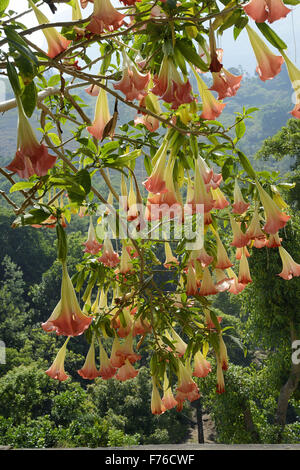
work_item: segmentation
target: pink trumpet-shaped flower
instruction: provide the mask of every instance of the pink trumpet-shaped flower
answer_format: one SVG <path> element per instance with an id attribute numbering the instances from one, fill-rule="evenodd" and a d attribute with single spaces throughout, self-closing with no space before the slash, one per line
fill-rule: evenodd
<path id="1" fill-rule="evenodd" d="M 135 100 L 133 99 L 142 100 L 147 94 L 147 87 L 151 77 L 150 72 L 143 74 L 138 71 L 134 63 L 130 59 L 124 51 L 123 56 L 123 72 L 121 80 L 113 85 L 114 89 L 122 91 L 125 95 L 127 100 L 130 101 Z"/>
<path id="2" fill-rule="evenodd" d="M 162 404 L 166 410 L 174 408 L 176 405 L 177 407 L 177 402 L 174 397 L 172 390 L 172 389 L 169 384 L 169 381 L 166 374 L 164 374 L 164 378 L 163 389 L 164 391 L 162 399 Z"/>
<path id="3" fill-rule="evenodd" d="M 209 90 L 218 92 L 218 100 L 221 100 L 225 98 L 234 96 L 237 92 L 240 87 L 241 82 L 242 78 L 242 75 L 236 76 L 228 71 L 223 67 L 220 72 L 212 72 L 213 83 Z"/>
<path id="4" fill-rule="evenodd" d="M 212 255 L 211 257 L 206 251 L 204 245 L 202 248 L 191 253 L 191 254 L 190 258 L 192 262 L 194 258 L 195 259 L 200 262 L 201 266 L 204 267 L 205 267 L 212 263 L 214 259 Z"/>
<path id="5" fill-rule="evenodd" d="M 44 28 L 43 33 L 45 37 L 48 44 L 48 50 L 47 54 L 50 58 L 54 58 L 61 53 L 66 50 L 71 42 L 62 36 L 53 26 L 49 28 Z M 41 25 L 50 23 L 48 19 L 35 5 L 31 0 L 28 1 L 33 10 L 40 26 Z"/>
<path id="6" fill-rule="evenodd" d="M 193 68 L 192 68 L 197 81 L 198 87 L 202 102 L 202 112 L 200 116 L 202 119 L 209 120 L 215 120 L 222 112 L 226 104 L 219 101 L 215 98 L 205 83 L 199 76 Z"/>
<path id="7" fill-rule="evenodd" d="M 190 365 L 184 365 L 180 360 L 178 363 L 179 366 L 178 371 L 178 381 L 177 392 L 179 392 L 185 395 L 189 399 L 193 396 L 193 392 L 198 391 L 198 389 L 197 385 L 193 379 L 192 376 L 191 370 L 189 366 Z"/>
<path id="8" fill-rule="evenodd" d="M 167 141 L 164 141 L 158 150 L 155 156 L 154 155 L 155 160 L 155 164 L 150 176 L 143 182 L 144 187 L 151 193 L 155 194 L 167 192 L 166 184 L 164 178 L 166 162 L 167 154 Z"/>
<path id="9" fill-rule="evenodd" d="M 218 234 L 216 232 L 217 250 L 217 258 L 215 266 L 215 268 L 220 269 L 226 269 L 232 267 L 233 265 L 230 260 L 228 256 L 224 246 Z"/>
<path id="10" fill-rule="evenodd" d="M 158 76 L 154 76 L 153 80 L 154 86 L 151 90 L 153 94 L 161 97 L 163 101 L 167 102 L 172 104 L 171 109 L 177 109 L 181 104 L 190 103 L 195 100 L 191 94 L 192 89 L 189 80 L 183 82 L 175 65 L 172 58 L 165 55 L 162 61 L 160 69 Z"/>
<path id="11" fill-rule="evenodd" d="M 89 317 L 82 312 L 79 305 L 73 285 L 68 273 L 65 261 L 62 265 L 63 276 L 62 274 L 61 299 L 48 320 L 44 323 L 42 323 L 42 328 L 47 332 L 55 331 L 57 335 L 74 336 L 81 335 L 89 326 L 92 321 L 92 317 Z"/>
<path id="12" fill-rule="evenodd" d="M 278 233 L 274 233 L 276 234 L 270 234 L 270 235 L 266 243 L 266 246 L 269 248 L 275 248 L 281 246 L 281 244 L 282 238 L 280 238 Z"/>
<path id="13" fill-rule="evenodd" d="M 204 213 L 208 213 L 213 207 L 214 209 L 215 202 L 212 196 L 211 192 L 207 192 L 204 180 L 201 173 L 198 161 L 198 159 L 195 163 L 195 176 L 193 190 L 193 195 L 192 199 L 188 202 L 188 206 L 190 206 L 192 214 L 198 212 L 201 207 Z"/>
<path id="14" fill-rule="evenodd" d="M 120 265 L 119 270 L 118 272 L 122 274 L 126 274 L 132 271 L 133 267 L 130 255 L 129 255 L 128 251 L 125 246 L 123 246 L 120 261 Z"/>
<path id="15" fill-rule="evenodd" d="M 166 409 L 163 403 L 158 389 L 156 384 L 156 380 L 152 377 L 152 385 L 151 404 L 151 410 L 152 414 L 156 415 L 160 415 L 166 411 Z"/>
<path id="16" fill-rule="evenodd" d="M 218 187 L 215 189 L 211 188 L 211 192 L 213 200 L 215 201 L 214 204 L 214 209 L 223 209 L 229 205 L 229 201 L 228 201 L 223 193 L 219 187 Z"/>
<path id="17" fill-rule="evenodd" d="M 232 208 L 233 208 L 232 212 L 238 214 L 243 214 L 247 210 L 250 205 L 249 203 L 246 203 L 244 199 L 238 183 L 237 179 L 235 179 L 234 192 L 234 203 L 232 204 Z"/>
<path id="18" fill-rule="evenodd" d="M 176 257 L 173 255 L 171 247 L 169 243 L 167 242 L 164 243 L 165 256 L 164 267 L 166 268 L 170 268 L 174 266 L 174 265 L 178 265 L 179 263 Z"/>
<path id="19" fill-rule="evenodd" d="M 193 266 L 191 265 L 189 265 L 187 273 L 186 293 L 188 296 L 192 296 L 197 294 L 198 290 L 198 284 L 196 276 L 196 272 Z"/>
<path id="20" fill-rule="evenodd" d="M 103 380 L 107 380 L 111 378 L 115 375 L 117 369 L 111 365 L 110 360 L 100 340 L 98 339 L 99 343 L 100 353 L 100 363 L 99 374 Z"/>
<path id="21" fill-rule="evenodd" d="M 265 81 L 273 78 L 280 73 L 282 65 L 284 61 L 283 56 L 277 56 L 273 54 L 264 42 L 256 32 L 248 25 L 246 27 L 252 48 L 254 52 L 258 64 L 256 70 L 261 80 Z"/>
<path id="22" fill-rule="evenodd" d="M 103 132 L 106 126 L 111 118 L 108 102 L 106 90 L 100 87 L 96 103 L 94 115 L 94 119 L 92 125 L 87 127 L 87 131 L 94 137 L 98 140 L 101 140 L 103 136 Z"/>
<path id="23" fill-rule="evenodd" d="M 27 179 L 36 174 L 38 176 L 42 176 L 46 175 L 49 169 L 53 167 L 56 161 L 56 157 L 49 155 L 46 147 L 38 142 L 28 119 L 26 115 L 21 101 L 19 97 L 17 97 L 18 113 L 18 127 L 17 150 L 14 158 L 10 164 L 6 166 L 7 169 L 18 174 L 20 178 Z"/>
<path id="24" fill-rule="evenodd" d="M 121 344 L 119 343 L 115 343 L 117 344 L 117 348 L 115 351 L 115 355 L 122 359 L 122 363 L 123 365 L 127 359 L 131 363 L 133 363 L 141 359 L 141 355 L 138 354 L 134 352 L 133 347 L 133 339 L 132 330 L 126 337 L 125 341 Z"/>
<path id="25" fill-rule="evenodd" d="M 300 93 L 299 89 L 300 77 L 300 71 L 289 59 L 284 52 L 282 52 L 287 68 L 289 77 L 292 85 L 294 89 L 296 101 L 295 106 L 291 113 L 294 118 L 300 119 Z"/>
<path id="26" fill-rule="evenodd" d="M 234 279 L 227 276 L 226 275 L 224 271 L 219 269 L 215 269 L 214 272 L 216 277 L 216 281 L 215 286 L 218 291 L 219 292 L 223 292 L 230 289 L 231 285 L 234 283 Z"/>
<path id="27" fill-rule="evenodd" d="M 94 8 L 92 18 L 86 29 L 91 32 L 98 35 L 103 34 L 104 30 L 113 31 L 117 29 L 123 25 L 125 16 L 117 11 L 113 6 L 109 0 L 94 0 Z"/>
<path id="28" fill-rule="evenodd" d="M 100 376 L 100 373 L 96 366 L 95 359 L 95 358 L 95 357 L 94 336 L 93 338 L 88 351 L 85 362 L 83 366 L 80 370 L 77 371 L 78 373 L 82 378 L 92 380 Z"/>
<path id="29" fill-rule="evenodd" d="M 67 374 L 65 373 L 64 364 L 66 354 L 66 350 L 67 344 L 70 338 L 67 338 L 65 342 L 61 348 L 58 352 L 55 359 L 50 368 L 46 371 L 45 372 L 50 378 L 59 380 L 60 381 L 64 381 L 68 379 L 69 378 Z"/>
<path id="30" fill-rule="evenodd" d="M 205 267 L 203 273 L 203 279 L 202 279 L 200 288 L 199 295 L 205 296 L 218 294 L 218 290 L 214 284 L 213 279 L 210 272 L 208 267 Z"/>
<path id="31" fill-rule="evenodd" d="M 85 246 L 84 252 L 89 253 L 94 255 L 98 253 L 102 247 L 103 245 L 98 242 L 96 235 L 95 229 L 93 224 L 92 217 L 90 217 L 90 221 L 88 231 L 88 237 L 86 242 L 84 242 L 84 246 Z"/>
<path id="32" fill-rule="evenodd" d="M 139 115 L 135 118 L 134 123 L 135 125 L 142 124 L 147 128 L 149 132 L 155 132 L 159 127 L 160 121 L 155 117 L 142 111 L 138 111 L 143 115 Z M 157 96 L 155 96 L 152 92 L 148 91 L 147 95 L 142 98 L 139 103 L 139 107 L 147 109 L 158 115 L 162 113 Z"/>
<path id="33" fill-rule="evenodd" d="M 240 261 L 239 267 L 238 282 L 245 285 L 252 282 L 251 276 L 250 273 L 248 261 L 243 248 L 243 252 Z"/>
<path id="34" fill-rule="evenodd" d="M 243 291 L 246 286 L 245 284 L 239 282 L 237 275 L 234 272 L 231 268 L 228 268 L 227 271 L 228 275 L 232 280 L 233 278 L 233 282 L 230 286 L 228 290 L 228 292 L 233 294 L 236 295 Z"/>
<path id="35" fill-rule="evenodd" d="M 266 233 L 270 234 L 274 234 L 278 232 L 278 230 L 284 227 L 290 218 L 291 217 L 281 211 L 271 197 L 262 187 L 257 181 L 256 184 L 259 194 L 260 199 L 264 208 L 265 213 L 266 217 L 266 222 L 263 228 Z"/>
<path id="36" fill-rule="evenodd" d="M 206 360 L 200 350 L 195 354 L 194 359 L 194 367 L 193 376 L 197 377 L 202 378 L 206 377 L 211 371 L 211 364 Z"/>
<path id="37" fill-rule="evenodd" d="M 227 349 L 222 336 L 223 335 L 219 334 L 219 345 L 218 358 L 220 362 L 222 370 L 227 370 L 228 368 L 228 360 Z"/>
<path id="38" fill-rule="evenodd" d="M 116 379 L 120 381 L 125 381 L 134 378 L 138 375 L 139 371 L 133 367 L 129 360 L 127 359 L 126 358 L 124 365 L 121 366 L 117 372 L 115 376 Z"/>
<path id="39" fill-rule="evenodd" d="M 281 246 L 279 246 L 279 253 L 282 261 L 283 267 L 283 268 L 280 274 L 277 274 L 281 277 L 286 280 L 290 280 L 294 277 L 299 277 L 300 275 L 300 264 L 297 264 L 293 259 L 289 253 Z"/>
<path id="40" fill-rule="evenodd" d="M 249 227 L 247 228 L 247 232 L 246 232 L 250 240 L 255 240 L 255 241 L 259 240 L 265 244 L 266 242 L 266 237 L 260 225 L 260 216 L 258 210 L 258 208 L 256 207 L 251 221 Z"/>
<path id="41" fill-rule="evenodd" d="M 270 23 L 286 17 L 291 10 L 285 6 L 282 0 L 251 0 L 248 4 L 244 5 L 243 8 L 247 15 L 251 17 L 251 18 L 258 23 L 264 23 L 266 20 Z"/>
<path id="42" fill-rule="evenodd" d="M 183 356 L 186 350 L 187 346 L 187 345 L 182 339 L 176 332 L 172 327 L 171 330 L 171 335 L 167 332 L 166 331 L 166 335 L 170 340 L 173 344 L 175 348 L 176 352 L 179 356 Z"/>
<path id="43" fill-rule="evenodd" d="M 241 248 L 247 245 L 249 241 L 249 237 L 247 233 L 244 233 L 241 229 L 239 224 L 235 220 L 231 214 L 229 216 L 232 230 L 233 234 L 233 241 L 231 242 L 231 246 L 234 246 L 238 248 Z"/>
<path id="44" fill-rule="evenodd" d="M 114 267 L 119 264 L 120 259 L 118 253 L 115 252 L 112 245 L 111 241 L 109 238 L 105 238 L 103 245 L 103 254 L 98 259 L 98 261 L 109 267 Z"/>

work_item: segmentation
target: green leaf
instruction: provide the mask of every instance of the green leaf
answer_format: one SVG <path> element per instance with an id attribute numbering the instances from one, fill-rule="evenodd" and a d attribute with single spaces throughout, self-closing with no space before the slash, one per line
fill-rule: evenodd
<path id="1" fill-rule="evenodd" d="M 89 173 L 88 170 L 84 169 L 82 169 L 77 172 L 75 176 L 75 181 L 82 186 L 84 190 L 86 195 L 90 192 L 91 188 L 91 178 Z"/>
<path id="2" fill-rule="evenodd" d="M 22 92 L 18 75 L 14 65 L 10 62 L 7 59 L 7 74 L 12 88 L 14 93 L 16 96 L 20 96 Z"/>
<path id="3" fill-rule="evenodd" d="M 24 55 L 30 60 L 37 66 L 38 66 L 38 59 L 28 47 L 26 43 L 23 39 L 15 30 L 15 29 L 10 26 L 6 26 L 4 29 L 6 36 L 8 40 L 9 46 L 13 48 L 19 52 L 19 53 Z"/>
<path id="4" fill-rule="evenodd" d="M 45 207 L 41 205 L 37 207 L 30 210 L 27 214 L 19 216 L 15 219 L 12 225 L 12 227 L 16 227 L 28 225 L 35 225 L 40 224 L 45 220 L 51 215 L 51 212 Z"/>
<path id="5" fill-rule="evenodd" d="M 52 141 L 55 146 L 59 146 L 61 144 L 61 140 L 60 139 L 57 135 L 58 134 L 53 133 L 49 133 L 47 134 L 48 136 Z"/>
<path id="6" fill-rule="evenodd" d="M 245 134 L 246 128 L 244 121 L 238 121 L 235 126 L 235 129 L 237 140 L 240 140 L 243 136 Z"/>
<path id="7" fill-rule="evenodd" d="M 256 177 L 256 173 L 247 157 L 246 157 L 244 153 L 239 150 L 237 151 L 240 162 L 246 172 L 251 178 L 255 179 Z"/>
<path id="8" fill-rule="evenodd" d="M 26 181 L 23 181 L 16 183 L 9 189 L 10 193 L 12 193 L 16 191 L 24 190 L 25 189 L 30 189 L 36 184 L 33 182 Z"/>
<path id="9" fill-rule="evenodd" d="M 19 55 L 15 58 L 15 63 L 19 69 L 19 73 L 25 86 L 31 83 L 34 78 L 35 77 L 37 72 L 37 68 L 33 62 L 29 60 L 28 59 L 27 57 L 21 54 L 17 54 Z"/>
<path id="10" fill-rule="evenodd" d="M 265 23 L 255 23 L 258 28 L 262 33 L 267 40 L 276 48 L 280 50 L 287 49 L 287 45 L 284 42 L 275 32 L 272 28 Z"/>
<path id="11" fill-rule="evenodd" d="M 36 106 L 37 98 L 37 92 L 36 87 L 34 81 L 32 81 L 32 82 L 25 86 L 22 94 L 21 97 L 22 102 L 24 110 L 28 118 L 29 116 L 29 119 L 32 115 Z"/>
<path id="12" fill-rule="evenodd" d="M 5 11 L 9 4 L 9 0 L 0 0 L 0 14 L 1 14 Z"/>
<path id="13" fill-rule="evenodd" d="M 206 63 L 202 60 L 194 47 L 191 42 L 185 39 L 178 39 L 177 38 L 175 47 L 177 47 L 186 60 L 194 65 L 203 71 L 208 71 L 209 67 Z"/>
<path id="14" fill-rule="evenodd" d="M 63 261 L 65 261 L 67 257 L 67 249 L 68 251 L 67 244 L 67 239 L 65 231 L 61 225 L 57 223 L 56 228 L 56 230 L 58 242 L 57 247 L 57 256 L 58 260 Z"/>

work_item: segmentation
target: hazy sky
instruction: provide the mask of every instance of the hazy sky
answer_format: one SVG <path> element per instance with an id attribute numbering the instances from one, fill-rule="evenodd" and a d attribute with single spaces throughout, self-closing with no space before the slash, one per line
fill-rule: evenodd
<path id="1" fill-rule="evenodd" d="M 223 36 L 219 40 L 218 45 L 224 49 L 223 61 L 225 68 L 242 66 L 248 72 L 252 74 L 255 70 L 256 64 L 255 58 L 252 50 L 250 46 L 247 34 L 245 30 L 241 33 L 237 41 L 234 41 L 233 36 L 232 29 L 224 32 Z M 296 63 L 299 68 L 300 66 L 300 6 L 288 6 L 293 10 L 286 18 L 273 23 L 271 26 L 277 33 L 288 45 L 288 54 L 292 61 Z M 46 15 L 49 20 L 70 20 L 71 16 L 71 9 L 68 5 L 60 4 L 57 12 L 54 16 L 47 5 L 43 5 L 41 9 Z M 28 4 L 27 0 L 18 0 L 18 2 L 11 0 L 11 4 L 15 10 L 22 11 L 28 8 Z M 40 32 L 35 34 L 34 39 L 36 43 L 41 45 L 46 51 L 47 47 L 44 35 Z M 29 27 L 35 26 L 37 23 L 35 16 L 33 14 L 29 14 L 24 17 L 24 22 Z M 92 10 L 92 4 L 90 4 L 83 12 L 83 16 L 89 16 Z M 113 0 L 113 4 L 118 5 L 118 0 Z"/>

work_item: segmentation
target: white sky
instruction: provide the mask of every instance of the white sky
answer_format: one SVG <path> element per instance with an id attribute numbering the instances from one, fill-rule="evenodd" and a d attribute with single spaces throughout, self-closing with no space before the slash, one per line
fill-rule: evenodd
<path id="1" fill-rule="evenodd" d="M 256 65 L 255 57 L 249 43 L 248 37 L 245 29 L 240 35 L 237 41 L 234 41 L 233 36 L 232 29 L 228 29 L 220 39 L 218 45 L 224 49 L 223 59 L 225 68 L 242 66 L 247 71 L 251 74 L 254 72 Z M 300 6 L 287 6 L 293 10 L 287 17 L 276 22 L 270 25 L 286 43 L 288 47 L 287 53 L 292 61 L 299 67 L 300 63 Z M 54 16 L 46 4 L 41 7 L 41 9 L 50 21 L 69 21 L 71 18 L 71 7 L 63 4 L 57 4 L 58 10 Z M 10 6 L 16 11 L 21 12 L 28 8 L 28 4 L 27 0 L 10 0 Z M 47 50 L 47 45 L 44 36 L 42 32 L 36 32 L 32 38 L 36 43 L 41 45 L 44 50 Z M 23 21 L 29 28 L 38 24 L 34 14 L 29 14 L 24 17 Z M 90 3 L 85 10 L 82 10 L 83 17 L 88 17 L 92 11 L 93 7 Z M 116 0 L 111 0 L 114 5 L 122 4 Z M 253 24 L 255 29 L 255 23 L 251 20 L 250 24 Z"/>

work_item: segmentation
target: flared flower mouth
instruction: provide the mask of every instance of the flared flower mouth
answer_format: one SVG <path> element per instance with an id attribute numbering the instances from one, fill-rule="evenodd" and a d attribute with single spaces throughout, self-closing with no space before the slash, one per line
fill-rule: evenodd
<path id="1" fill-rule="evenodd" d="M 248 16 L 258 23 L 263 23 L 266 21 L 272 23 L 282 18 L 285 18 L 292 10 L 285 6 L 282 0 L 252 0 L 242 7 Z"/>
<path id="2" fill-rule="evenodd" d="M 58 303 L 52 314 L 46 322 L 41 324 L 45 332 L 56 332 L 57 335 L 76 336 L 83 334 L 85 330 L 89 327 L 92 321 L 92 317 L 85 315 L 80 308 L 73 285 L 68 273 L 67 268 L 65 263 L 62 264 L 63 273 L 61 291 L 61 299 Z"/>
<path id="3" fill-rule="evenodd" d="M 235 95 L 240 87 L 242 78 L 242 75 L 238 76 L 234 75 L 225 69 L 223 67 L 220 72 L 212 72 L 213 79 L 213 83 L 209 90 L 218 92 L 218 100 L 221 100 L 225 98 L 235 96 Z"/>
<path id="4" fill-rule="evenodd" d="M 283 56 L 277 56 L 273 54 L 264 42 L 256 32 L 247 24 L 246 28 L 252 48 L 256 57 L 257 63 L 258 64 L 256 70 L 261 80 L 264 81 L 272 79 L 280 73 L 282 65 L 284 61 Z"/>
<path id="5" fill-rule="evenodd" d="M 113 85 L 116 90 L 122 91 L 125 95 L 127 100 L 132 101 L 136 99 L 141 101 L 147 94 L 147 87 L 149 83 L 151 76 L 150 72 L 143 74 L 138 71 L 135 65 L 123 51 L 123 72 L 121 80 Z"/>
<path id="6" fill-rule="evenodd" d="M 289 253 L 281 246 L 279 246 L 279 253 L 281 258 L 282 264 L 282 269 L 281 273 L 277 274 L 285 280 L 289 280 L 295 277 L 299 277 L 300 275 L 300 264 L 296 263 Z"/>
<path id="7" fill-rule="evenodd" d="M 266 217 L 266 222 L 263 228 L 266 233 L 271 234 L 275 234 L 282 228 L 283 228 L 290 219 L 290 216 L 281 211 L 270 195 L 266 192 L 257 181 L 256 184 L 262 204 L 263 205 Z"/>
<path id="8" fill-rule="evenodd" d="M 94 0 L 94 9 L 91 21 L 87 26 L 86 29 L 91 32 L 95 34 L 102 34 L 106 30 L 113 31 L 119 28 L 123 25 L 125 16 L 117 11 L 113 6 L 109 0 Z"/>

